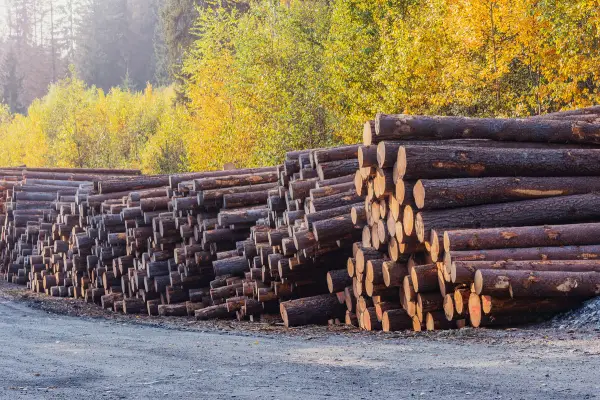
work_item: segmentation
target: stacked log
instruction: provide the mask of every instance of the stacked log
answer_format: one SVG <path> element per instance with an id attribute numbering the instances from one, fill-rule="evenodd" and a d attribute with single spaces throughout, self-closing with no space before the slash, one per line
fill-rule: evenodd
<path id="1" fill-rule="evenodd" d="M 585 114 L 553 115 L 546 118 L 516 119 L 488 119 L 394 115 L 380 115 L 365 125 L 355 182 L 357 194 L 366 192 L 367 200 L 351 214 L 358 217 L 364 210 L 367 221 L 361 242 L 355 243 L 356 253 L 347 263 L 357 302 L 348 305 L 350 323 L 356 323 L 363 329 L 397 330 L 411 328 L 415 330 L 507 325 L 529 322 L 569 309 L 600 293 L 600 246 L 595 231 L 599 229 L 600 149 L 595 148 L 600 127 Z"/>

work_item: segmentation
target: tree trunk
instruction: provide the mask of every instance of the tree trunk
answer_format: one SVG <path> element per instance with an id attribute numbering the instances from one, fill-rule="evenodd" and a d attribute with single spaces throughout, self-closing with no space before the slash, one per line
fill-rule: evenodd
<path id="1" fill-rule="evenodd" d="M 337 240 L 349 234 L 353 233 L 357 228 L 352 221 L 351 215 L 348 212 L 347 214 L 324 220 L 318 221 L 313 224 L 313 231 L 316 242 L 324 243 Z"/>
<path id="2" fill-rule="evenodd" d="M 398 177 L 402 179 L 437 179 L 483 177 L 528 176 L 534 177 L 561 176 L 600 176 L 600 152 L 596 149 L 510 149 L 432 146 L 405 146 L 400 148 L 398 154 L 397 169 Z"/>
<path id="3" fill-rule="evenodd" d="M 418 181 L 414 188 L 413 193 L 417 207 L 425 210 L 461 207 L 483 204 L 499 203 L 522 200 L 589 193 L 600 190 L 600 180 L 596 180 L 585 177 L 545 177 L 541 178 L 531 177 L 498 177 L 496 178 L 471 178 L 432 180 L 424 179 Z"/>
<path id="4" fill-rule="evenodd" d="M 249 266 L 246 257 L 242 256 L 237 257 L 233 257 L 224 259 L 223 260 L 213 261 L 213 267 L 215 276 L 225 275 L 240 276 L 244 276 L 244 273 L 249 270 Z"/>
<path id="5" fill-rule="evenodd" d="M 412 328 L 413 326 L 412 318 L 407 314 L 405 310 L 399 309 L 392 310 L 388 310 L 383 313 L 382 320 L 382 327 L 384 332 L 389 332 L 407 330 Z"/>
<path id="6" fill-rule="evenodd" d="M 343 160 L 339 161 L 335 161 L 324 163 L 318 165 L 317 170 L 318 176 L 320 180 L 330 179 L 350 175 L 354 176 L 354 174 L 359 167 L 358 160 L 355 158 L 352 159 Z"/>
<path id="7" fill-rule="evenodd" d="M 476 271 L 482 269 L 506 270 L 547 271 L 567 271 L 588 272 L 595 271 L 600 272 L 600 260 L 567 260 L 545 261 L 536 261 L 527 260 L 523 261 L 456 261 L 451 264 L 450 273 L 452 282 L 456 284 L 471 284 L 474 280 Z"/>
<path id="8" fill-rule="evenodd" d="M 558 297 L 571 296 L 587 298 L 600 295 L 600 274 L 596 272 L 548 271 L 516 270 L 501 270 L 479 269 L 475 275 L 475 290 L 477 294 L 504 297 Z"/>
<path id="9" fill-rule="evenodd" d="M 312 152 L 312 156 L 314 160 L 316 166 L 326 163 L 337 161 L 346 160 L 351 159 L 356 161 L 358 154 L 359 145 L 348 145 L 346 146 L 342 146 L 330 148 L 323 149 L 319 149 Z"/>
<path id="10" fill-rule="evenodd" d="M 500 141 L 515 141 L 522 142 L 596 144 L 600 144 L 600 125 L 578 122 L 555 120 L 495 118 L 438 117 L 426 116 L 391 115 L 378 114 L 375 121 L 375 128 L 377 140 L 381 140 L 440 139 L 488 139 Z"/>
<path id="11" fill-rule="evenodd" d="M 269 190 L 277 187 L 275 183 L 266 183 L 263 184 L 240 186 L 198 191 L 197 194 L 197 200 L 200 206 L 220 208 L 223 206 L 224 196 L 229 195 L 264 191 L 265 193 Z"/>
<path id="12" fill-rule="evenodd" d="M 311 213 L 327 210 L 344 206 L 349 205 L 353 205 L 362 201 L 364 201 L 364 197 L 359 196 L 352 190 L 347 192 L 325 197 L 318 198 L 313 201 L 311 201 L 310 208 Z"/>
<path id="13" fill-rule="evenodd" d="M 338 270 L 332 270 L 327 273 L 327 283 L 330 293 L 335 293 L 340 292 L 345 290 L 345 288 L 352 285 L 352 277 L 349 276 L 347 270 L 343 269 Z"/>
<path id="14" fill-rule="evenodd" d="M 336 295 L 332 294 L 322 295 L 287 301 L 280 304 L 280 310 L 282 318 L 286 327 L 292 327 L 312 324 L 321 325 L 326 325 L 329 319 L 336 318 L 343 318 L 345 315 L 345 307 L 339 303 Z"/>
<path id="15" fill-rule="evenodd" d="M 193 188 L 196 192 L 235 187 L 254 186 L 269 183 L 276 183 L 279 177 L 276 171 L 271 171 L 257 174 L 233 175 L 211 178 L 195 179 Z"/>
<path id="16" fill-rule="evenodd" d="M 235 210 L 226 211 L 221 211 L 218 215 L 218 223 L 222 226 L 226 226 L 234 224 L 245 223 L 253 223 L 260 219 L 268 217 L 269 213 L 269 209 L 262 207 L 258 208 L 254 208 Z"/>
<path id="17" fill-rule="evenodd" d="M 600 243 L 600 223 L 582 223 L 580 224 L 533 226 L 502 228 L 474 229 L 468 229 L 448 231 L 444 232 L 444 248 L 446 252 L 451 252 L 465 250 L 519 248 L 583 245 L 594 245 Z"/>
<path id="18" fill-rule="evenodd" d="M 464 228 L 483 228 L 505 226 L 525 226 L 543 223 L 560 223 L 584 221 L 600 217 L 600 195 L 595 193 L 579 195 L 565 196 L 557 198 L 549 198 L 506 203 L 485 205 L 443 210 L 421 211 L 416 218 L 415 225 L 417 236 L 422 243 L 425 239 L 425 235 L 433 229 L 439 231 Z"/>
<path id="19" fill-rule="evenodd" d="M 269 197 L 268 191 L 260 190 L 262 191 L 253 192 L 239 193 L 227 194 L 223 196 L 223 208 L 228 209 L 238 208 L 262 204 L 266 203 Z"/>

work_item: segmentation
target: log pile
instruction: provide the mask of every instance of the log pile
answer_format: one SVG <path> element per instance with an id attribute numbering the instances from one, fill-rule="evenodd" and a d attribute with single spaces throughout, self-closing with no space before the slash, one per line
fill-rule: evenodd
<path id="1" fill-rule="evenodd" d="M 376 119 L 365 124 L 355 181 L 357 194 L 366 194 L 365 205 L 354 207 L 352 215 L 356 223 L 364 212 L 367 222 L 360 242 L 355 243 L 353 257 L 348 260 L 348 276 L 352 278 L 352 286 L 345 289 L 356 297 L 348 306 L 347 322 L 366 330 L 439 329 L 510 325 L 534 321 L 574 307 L 586 299 L 600 294 L 600 241 L 594 233 L 600 228 L 600 150 L 596 146 L 600 125 L 588 122 L 587 114 L 558 113 L 544 118 L 518 119 L 483 119 L 379 114 Z"/>
<path id="2" fill-rule="evenodd" d="M 2 239 L 0 246 L 4 278 L 52 296 L 80 298 L 116 312 L 169 316 L 193 316 L 197 319 L 226 318 L 255 321 L 264 314 L 278 314 L 287 328 L 309 324 L 347 324 L 366 330 L 396 331 L 510 325 L 534 321 L 569 309 L 600 292 L 600 149 L 596 148 L 600 127 L 586 110 L 518 120 L 382 115 L 364 125 L 363 144 L 288 152 L 282 165 L 272 167 L 150 176 L 132 170 L 26 169 L 0 169 Z"/>

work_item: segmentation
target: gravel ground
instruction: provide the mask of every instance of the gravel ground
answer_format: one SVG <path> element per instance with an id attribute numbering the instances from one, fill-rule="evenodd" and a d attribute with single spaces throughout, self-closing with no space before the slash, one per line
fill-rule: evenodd
<path id="1" fill-rule="evenodd" d="M 367 333 L 344 327 L 310 327 L 286 329 L 276 320 L 259 323 L 242 323 L 227 321 L 198 322 L 188 318 L 160 318 L 118 315 L 75 300 L 50 298 L 30 293 L 21 288 L 1 282 L 0 290 L 0 399 L 40 398 L 133 399 L 141 398 L 286 399 L 370 399 L 377 398 L 462 399 L 466 397 L 492 399 L 590 399 L 599 397 L 596 369 L 600 367 L 600 334 L 593 324 L 574 329 L 558 320 L 544 325 L 502 330 L 473 329 L 428 333 Z"/>

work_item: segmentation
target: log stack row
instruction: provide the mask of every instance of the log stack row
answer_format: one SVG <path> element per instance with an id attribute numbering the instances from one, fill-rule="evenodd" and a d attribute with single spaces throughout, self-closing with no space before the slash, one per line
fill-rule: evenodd
<path id="1" fill-rule="evenodd" d="M 357 194 L 366 194 L 365 204 L 354 208 L 352 215 L 356 224 L 365 209 L 367 221 L 361 241 L 355 244 L 354 256 L 348 260 L 348 274 L 354 281 L 351 289 L 357 301 L 348 305 L 348 322 L 368 330 L 435 329 L 458 328 L 469 324 L 475 326 L 509 325 L 533 321 L 571 308 L 600 293 L 599 236 L 595 235 L 600 219 L 600 150 L 597 146 L 600 125 L 587 122 L 590 113 L 566 113 L 528 119 L 480 119 L 379 114 L 376 119 L 365 124 L 355 181 Z"/>

